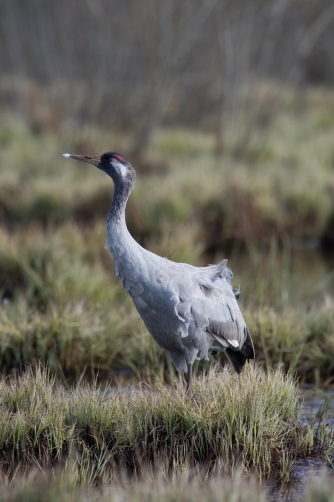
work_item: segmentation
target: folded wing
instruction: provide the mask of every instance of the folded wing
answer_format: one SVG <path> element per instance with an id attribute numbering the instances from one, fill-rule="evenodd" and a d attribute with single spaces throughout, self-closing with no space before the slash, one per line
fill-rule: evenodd
<path id="1" fill-rule="evenodd" d="M 202 281 L 198 284 L 200 292 L 190 300 L 178 304 L 177 309 L 178 315 L 185 319 L 189 319 L 191 317 L 194 322 L 198 336 L 203 336 L 203 331 L 207 333 L 208 338 L 211 340 L 210 349 L 212 351 L 219 350 L 224 352 L 237 372 L 240 373 L 247 359 L 254 359 L 255 355 L 251 336 L 241 313 L 230 282 L 227 278 L 217 277 L 212 281 Z"/>

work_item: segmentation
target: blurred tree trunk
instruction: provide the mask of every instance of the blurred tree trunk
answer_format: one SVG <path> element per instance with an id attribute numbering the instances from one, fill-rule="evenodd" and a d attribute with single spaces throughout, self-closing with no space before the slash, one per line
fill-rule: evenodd
<path id="1" fill-rule="evenodd" d="M 160 2 L 153 0 L 75 0 L 71 2 L 46 0 L 0 0 L 0 62 L 1 68 L 0 95 L 1 105 L 13 107 L 29 122 L 35 108 L 40 108 L 43 94 L 48 104 L 62 120 L 75 125 L 90 122 L 117 129 L 135 136 L 131 151 L 138 156 L 146 150 L 153 132 L 163 123 L 167 116 L 180 126 L 204 126 L 215 130 L 216 150 L 220 155 L 233 140 L 236 153 L 245 150 L 251 140 L 254 122 L 259 120 L 263 125 L 263 137 L 267 136 L 279 108 L 286 83 L 296 89 L 299 108 L 303 108 L 304 89 L 315 76 L 322 82 L 334 82 L 334 29 L 334 0 L 190 0 L 164 0 Z M 261 82 L 267 84 L 270 79 L 279 79 L 280 85 L 275 84 L 277 96 L 269 103 L 258 91 Z M 35 89 L 37 98 L 31 106 L 30 89 Z M 314 64 L 318 72 L 314 74 Z"/>
<path id="2" fill-rule="evenodd" d="M 162 28 L 162 35 L 160 39 L 160 66 L 157 81 L 152 90 L 149 107 L 145 115 L 142 126 L 134 142 L 132 149 L 132 155 L 136 157 L 141 157 L 147 148 L 149 142 L 153 132 L 161 125 L 164 117 L 171 97 L 173 84 L 176 80 L 177 70 L 181 67 L 186 67 L 186 58 L 193 48 L 205 23 L 210 15 L 216 4 L 217 0 L 201 0 L 199 6 L 192 14 L 190 18 L 188 17 L 182 20 L 181 26 L 178 31 L 172 29 L 172 23 L 167 21 L 170 19 L 170 12 L 166 13 L 166 2 L 158 4 L 160 24 Z"/>

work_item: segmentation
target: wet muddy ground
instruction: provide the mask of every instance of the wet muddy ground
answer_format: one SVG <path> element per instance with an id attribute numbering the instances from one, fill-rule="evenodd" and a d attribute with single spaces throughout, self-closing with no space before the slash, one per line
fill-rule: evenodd
<path id="1" fill-rule="evenodd" d="M 283 493 L 275 489 L 269 491 L 268 498 L 272 501 L 287 501 L 296 502 L 302 500 L 303 494 L 310 477 L 320 477 L 324 471 L 330 477 L 334 480 L 334 470 L 332 465 L 326 460 L 322 458 L 301 459 L 294 468 L 289 489 L 287 493 Z M 306 426 L 309 423 L 318 423 L 325 420 L 328 425 L 334 429 L 334 390 L 324 391 L 316 389 L 311 386 L 302 391 L 303 406 L 302 421 Z"/>

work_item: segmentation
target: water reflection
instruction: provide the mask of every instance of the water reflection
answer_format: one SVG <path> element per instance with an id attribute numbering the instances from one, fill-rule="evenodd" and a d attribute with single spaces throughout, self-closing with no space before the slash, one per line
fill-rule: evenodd
<path id="1" fill-rule="evenodd" d="M 311 477 L 314 479 L 323 477 L 324 471 L 327 477 L 334 479 L 334 470 L 328 461 L 323 458 L 307 458 L 298 461 L 293 470 L 291 477 L 291 482 L 287 493 L 283 493 L 276 489 L 269 490 L 268 497 L 269 501 L 284 501 L 295 502 L 303 500 L 303 494 Z M 325 419 L 325 423 L 334 428 L 334 390 L 323 391 L 310 386 L 300 392 L 303 403 L 301 418 L 303 425 L 307 425 L 307 423 L 320 423 Z"/>

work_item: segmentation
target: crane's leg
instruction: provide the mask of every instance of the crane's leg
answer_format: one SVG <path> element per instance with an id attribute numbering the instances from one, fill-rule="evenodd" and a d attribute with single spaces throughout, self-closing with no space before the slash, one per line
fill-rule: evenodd
<path id="1" fill-rule="evenodd" d="M 192 385 L 192 364 L 187 364 L 186 381 L 186 392 L 187 396 L 191 397 L 193 396 Z"/>

